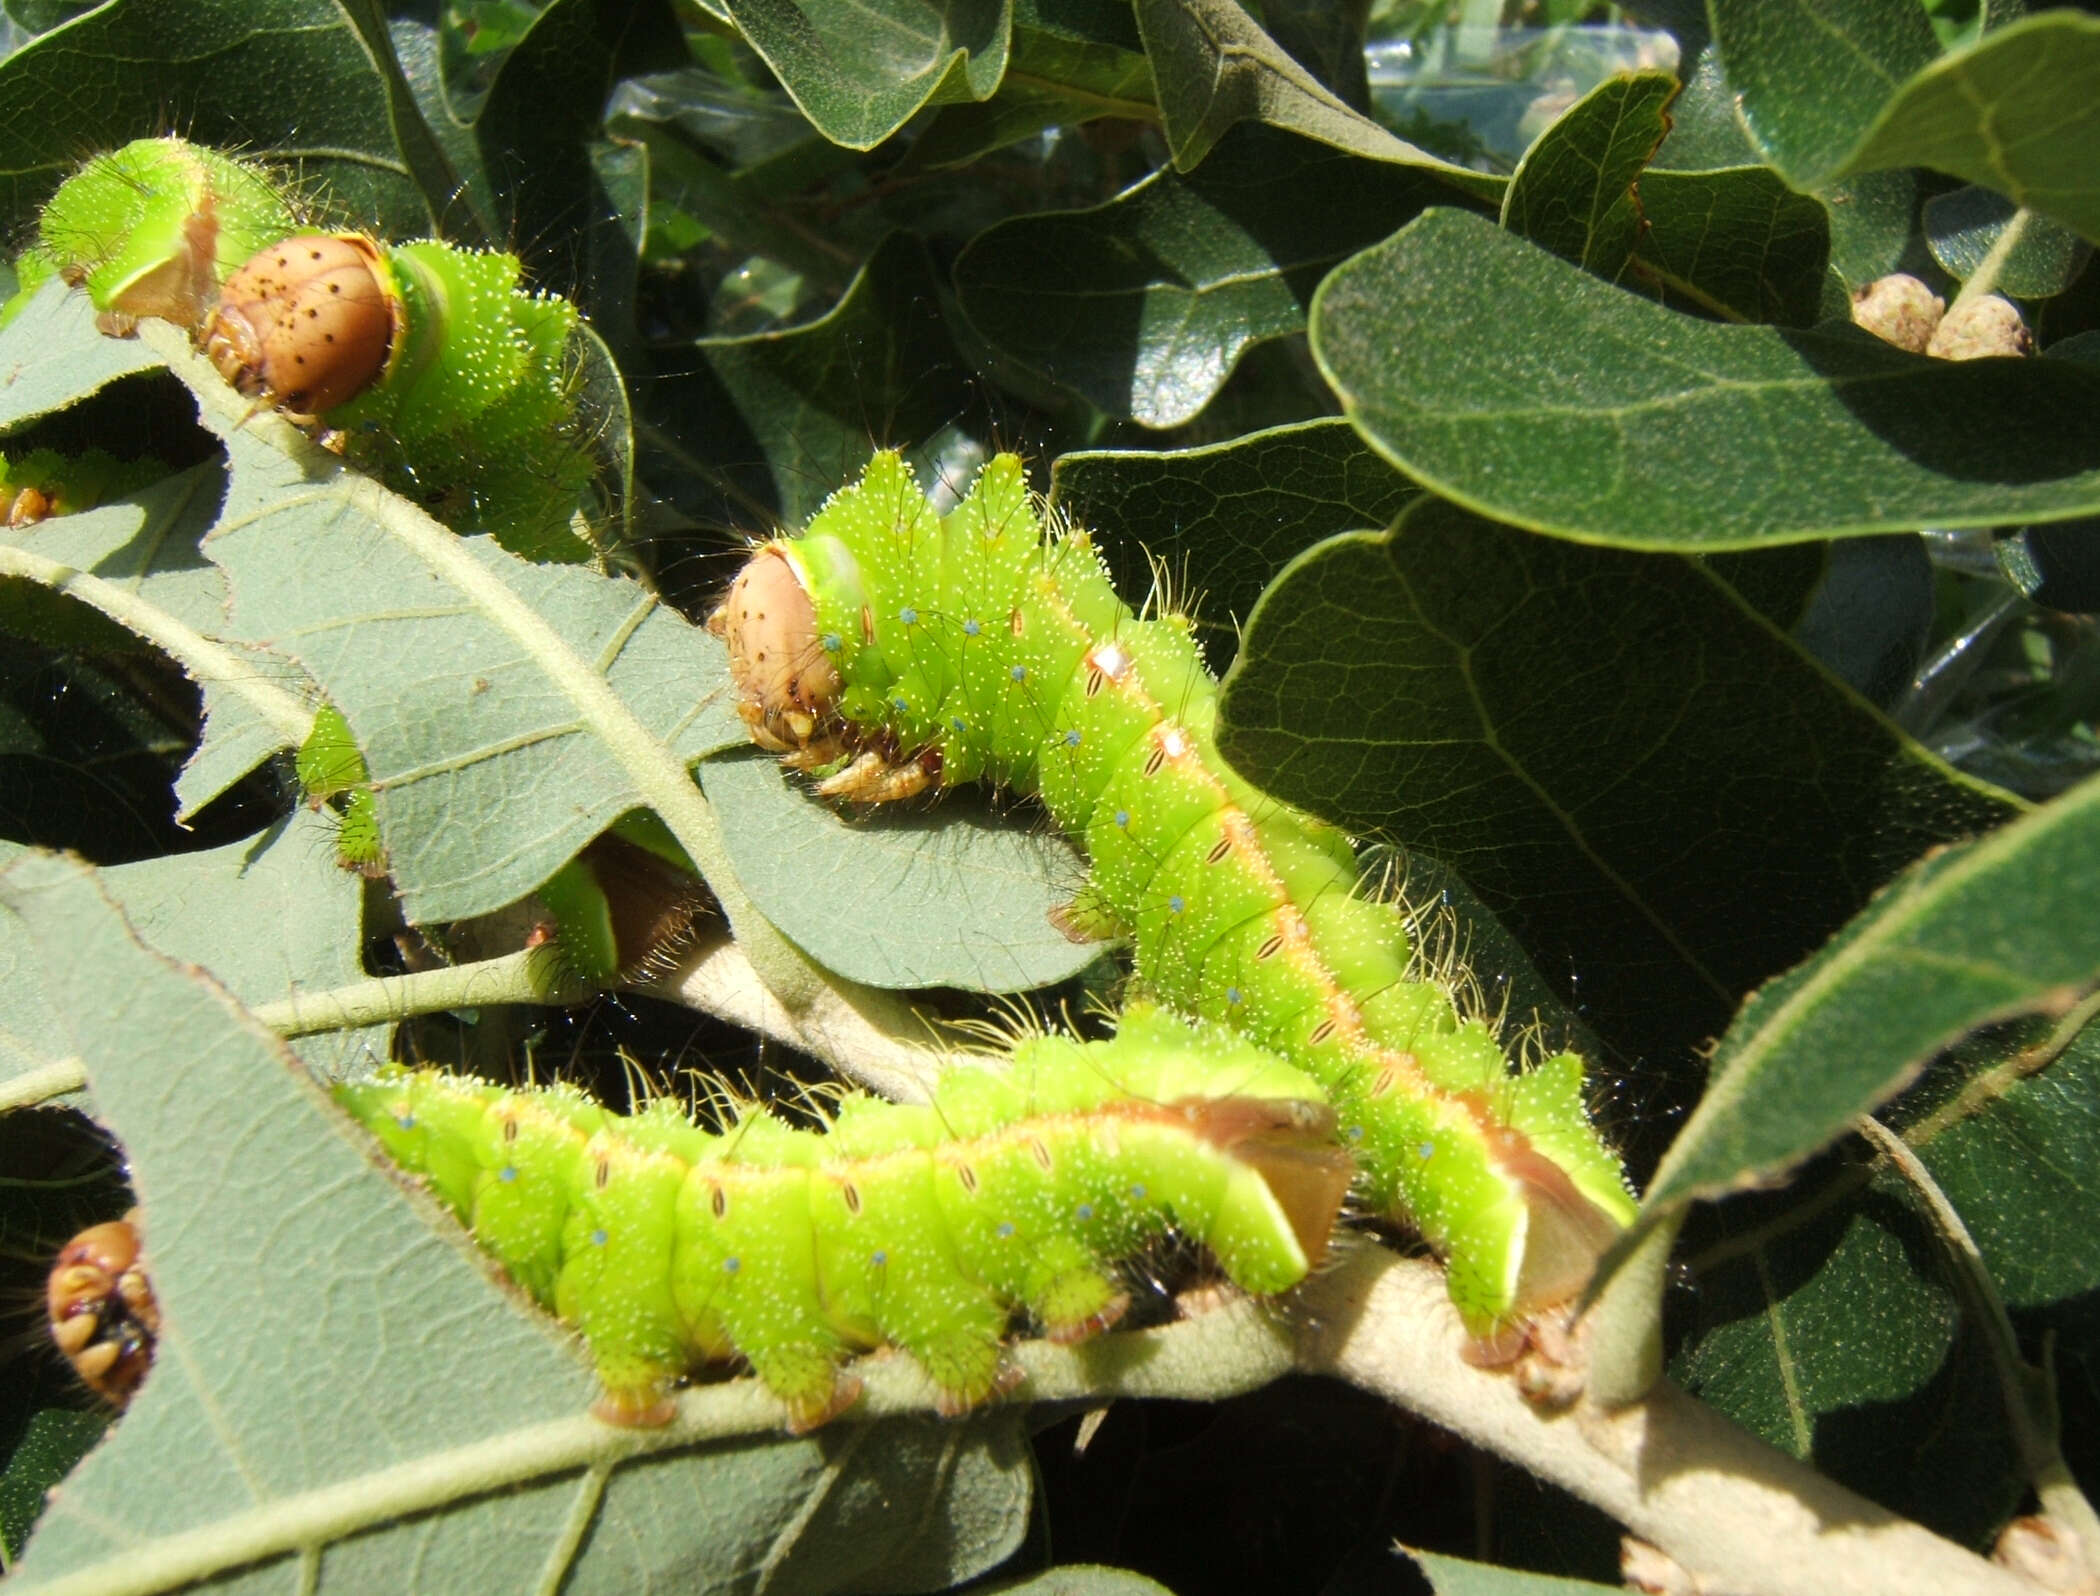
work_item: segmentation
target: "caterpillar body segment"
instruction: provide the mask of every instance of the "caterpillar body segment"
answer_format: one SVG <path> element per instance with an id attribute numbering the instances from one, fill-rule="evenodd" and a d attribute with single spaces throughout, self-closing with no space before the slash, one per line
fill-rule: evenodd
<path id="1" fill-rule="evenodd" d="M 53 516 L 83 512 L 111 500 L 139 491 L 168 473 L 162 462 L 148 457 L 125 461 L 96 448 L 69 455 L 42 448 L 24 452 L 11 460 L 0 458 L 0 517 L 14 530 L 31 526 Z"/>
<path id="2" fill-rule="evenodd" d="M 662 1422 L 671 1384 L 698 1366 L 741 1358 L 788 1407 L 794 1429 L 814 1428 L 850 1405 L 859 1387 L 843 1364 L 852 1353 L 888 1344 L 909 1353 L 933 1379 L 944 1411 L 961 1412 L 994 1396 L 1009 1379 L 1000 1351 L 1016 1310 L 1054 1339 L 1079 1340 L 1113 1323 L 1126 1306 L 1116 1266 L 1172 1232 L 1204 1245 L 1234 1284 L 1264 1296 L 1289 1289 L 1320 1261 L 1351 1175 L 1314 1081 L 1226 1033 L 1135 1010 L 1108 1043 L 1039 1035 L 1018 1041 L 1005 1069 L 962 1066 L 945 1075 L 926 1106 L 847 1096 L 824 1133 L 796 1129 L 754 1108 L 720 1133 L 701 1129 L 663 1100 L 621 1117 L 564 1088 L 521 1091 L 399 1066 L 336 1094 L 399 1166 L 423 1178 L 519 1285 L 583 1334 L 605 1388 L 599 1412 L 620 1423 Z"/>
<path id="3" fill-rule="evenodd" d="M 124 318 L 157 317 L 194 330 L 209 315 L 225 279 L 254 252 L 298 229 L 297 217 L 283 189 L 260 167 L 172 137 L 139 140 L 91 159 L 60 187 L 41 215 L 37 240 L 17 261 L 18 292 L 0 315 L 1 324 L 53 274 L 87 290 L 98 310 Z"/>
<path id="4" fill-rule="evenodd" d="M 1089 883 L 1062 917 L 1074 934 L 1128 936 L 1139 990 L 1185 1013 L 1228 1025 L 1326 1086 L 1370 1209 L 1410 1221 L 1446 1260 L 1452 1298 L 1473 1335 L 1488 1341 L 1576 1292 L 1635 1207 L 1619 1164 L 1587 1119 L 1581 1059 L 1568 1052 L 1514 1072 L 1491 1026 L 1461 1013 L 1450 987 L 1419 974 L 1403 910 L 1360 894 L 1353 847 L 1340 831 L 1257 791 L 1222 762 L 1215 743 L 1216 690 L 1183 617 L 1137 618 L 1119 597 L 1086 533 L 1042 523 L 1017 458 L 999 457 L 946 517 L 935 512 L 898 455 L 885 454 L 823 507 L 804 532 L 757 549 L 710 624 L 728 641 L 743 714 L 757 741 L 826 776 L 820 792 L 871 802 L 983 777 L 1035 795 L 1090 854 Z"/>

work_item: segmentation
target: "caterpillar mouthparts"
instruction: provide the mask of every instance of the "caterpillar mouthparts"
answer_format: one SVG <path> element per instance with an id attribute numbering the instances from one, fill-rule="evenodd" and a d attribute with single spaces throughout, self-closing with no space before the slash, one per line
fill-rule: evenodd
<path id="1" fill-rule="evenodd" d="M 1457 984 L 1419 965 L 1402 908 L 1361 893 L 1353 845 L 1335 828 L 1259 791 L 1225 764 L 1213 740 L 1217 691 L 1182 616 L 1139 620 L 1117 595 L 1087 533 L 1047 522 L 1015 456 L 994 458 L 951 512 L 935 511 L 898 455 L 880 454 L 799 533 L 756 548 L 708 625 L 727 642 L 740 711 L 757 743 L 820 775 L 819 794 L 876 803 L 982 777 L 1037 797 L 1090 855 L 1089 882 L 1057 918 L 1073 935 L 1129 937 L 1137 990 L 1183 1013 L 1229 1026 L 1321 1082 L 1361 1173 L 1365 1206 L 1413 1225 L 1444 1259 L 1451 1295 L 1471 1334 L 1489 1347 L 1579 1291 L 1636 1208 L 1620 1165 L 1588 1120 L 1581 1059 L 1567 1052 L 1514 1071 L 1489 1023 L 1461 1012 Z"/>
<path id="2" fill-rule="evenodd" d="M 113 1406 L 123 1408 L 150 1368 L 161 1325 L 159 1307 L 142 1264 L 139 1210 L 134 1209 L 122 1219 L 89 1227 L 68 1240 L 55 1259 L 46 1284 L 46 1309 L 51 1338 L 85 1385 Z"/>

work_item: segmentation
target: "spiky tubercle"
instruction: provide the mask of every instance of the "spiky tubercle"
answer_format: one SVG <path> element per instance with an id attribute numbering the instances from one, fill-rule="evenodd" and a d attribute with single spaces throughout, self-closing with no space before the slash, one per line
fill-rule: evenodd
<path id="1" fill-rule="evenodd" d="M 881 454 L 800 533 L 756 550 L 717 615 L 754 738 L 806 768 L 834 770 L 819 791 L 867 802 L 984 777 L 1037 796 L 1091 856 L 1089 883 L 1065 916 L 1072 928 L 1131 939 L 1137 988 L 1183 1012 L 1229 1025 L 1324 1083 L 1361 1172 L 1365 1205 L 1412 1223 L 1446 1261 L 1452 1298 L 1474 1335 L 1490 1339 L 1582 1289 L 1599 1254 L 1635 1211 L 1621 1166 L 1588 1120 L 1581 1058 L 1566 1052 L 1513 1071 L 1491 1025 L 1461 1012 L 1451 985 L 1419 967 L 1401 907 L 1361 894 L 1353 846 L 1334 828 L 1253 788 L 1221 759 L 1213 737 L 1218 696 L 1183 617 L 1140 619 L 1120 600 L 1087 533 L 1044 524 L 1017 458 L 1000 456 L 945 518 L 933 509 L 899 456 Z"/>
<path id="2" fill-rule="evenodd" d="M 847 1095 L 824 1133 L 797 1129 L 752 1108 L 719 1133 L 701 1129 L 662 1099 L 621 1117 L 568 1088 L 517 1090 L 399 1066 L 336 1093 L 400 1167 L 423 1177 L 520 1287 L 583 1333 L 605 1388 L 598 1412 L 620 1423 L 668 1419 L 667 1389 L 689 1369 L 741 1357 L 787 1406 L 795 1429 L 814 1428 L 851 1404 L 859 1386 L 842 1365 L 850 1353 L 888 1344 L 909 1353 L 935 1382 L 944 1411 L 965 1411 L 1004 1388 L 1001 1348 L 1016 1308 L 1054 1339 L 1078 1340 L 1113 1322 L 1125 1305 L 1115 1266 L 1171 1230 L 1206 1247 L 1233 1283 L 1263 1296 L 1291 1288 L 1319 1261 L 1351 1174 L 1315 1082 L 1224 1033 L 1137 1011 L 1108 1043 L 1038 1035 L 1018 1041 L 1004 1069 L 961 1066 L 944 1075 L 926 1106 Z"/>

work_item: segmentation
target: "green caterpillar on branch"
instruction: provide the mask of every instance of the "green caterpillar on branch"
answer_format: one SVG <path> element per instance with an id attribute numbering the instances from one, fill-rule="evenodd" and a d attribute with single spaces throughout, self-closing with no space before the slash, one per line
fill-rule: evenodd
<path id="1" fill-rule="evenodd" d="M 1003 1068 L 962 1065 L 944 1075 L 926 1106 L 844 1096 L 824 1133 L 795 1129 L 757 1108 L 739 1110 L 722 1132 L 702 1131 L 666 1100 L 620 1117 L 569 1088 L 518 1090 L 395 1065 L 336 1094 L 400 1167 L 423 1178 L 521 1288 L 583 1334 L 603 1383 L 600 1416 L 629 1425 L 668 1421 L 670 1385 L 700 1366 L 741 1358 L 787 1406 L 794 1430 L 813 1429 L 852 1405 L 859 1383 L 841 1366 L 851 1352 L 889 1345 L 911 1354 L 935 1383 L 943 1412 L 964 1412 L 1007 1387 L 1000 1351 L 1016 1308 L 1052 1339 L 1078 1341 L 1114 1323 L 1127 1304 L 1116 1266 L 1172 1231 L 1205 1247 L 1236 1286 L 1264 1296 L 1290 1289 L 1320 1260 L 1350 1178 L 1350 1160 L 1331 1143 L 1333 1119 L 1311 1079 L 1225 1034 L 1136 1010 L 1107 1043 L 1035 1034 L 1017 1042 Z"/>
<path id="2" fill-rule="evenodd" d="M 0 320 L 53 274 L 85 290 L 119 330 L 144 315 L 164 318 L 188 330 L 233 387 L 323 432 L 347 457 L 462 531 L 485 531 L 527 558 L 577 560 L 594 552 L 575 526 L 600 476 L 578 403 L 581 362 L 578 311 L 562 297 L 522 290 L 520 261 L 509 253 L 464 250 L 433 240 L 391 246 L 360 233 L 313 230 L 263 169 L 173 138 L 141 140 L 92 160 L 57 190 L 41 216 L 38 241 L 17 262 L 21 289 Z"/>
<path id="3" fill-rule="evenodd" d="M 1258 791 L 1224 764 L 1213 741 L 1217 691 L 1182 616 L 1139 620 L 1117 595 L 1086 532 L 1044 523 L 1016 457 L 998 457 L 947 516 L 932 508 L 899 455 L 881 454 L 799 534 L 757 548 L 709 625 L 727 640 L 742 713 L 759 743 L 824 776 L 819 793 L 860 803 L 902 799 L 932 786 L 988 779 L 1039 798 L 1092 858 L 1089 882 L 1061 918 L 1076 935 L 1129 937 L 1139 991 L 1184 1013 L 1228 1025 L 1323 1083 L 1360 1170 L 1364 1205 L 1412 1224 L 1446 1261 L 1451 1297 L 1485 1353 L 1506 1353 L 1532 1315 L 1577 1294 L 1635 1206 L 1619 1164 L 1587 1119 L 1581 1059 L 1566 1052 L 1513 1072 L 1491 1025 L 1462 1013 L 1450 987 L 1421 973 L 1401 907 L 1362 894 L 1353 846 L 1338 830 Z"/>

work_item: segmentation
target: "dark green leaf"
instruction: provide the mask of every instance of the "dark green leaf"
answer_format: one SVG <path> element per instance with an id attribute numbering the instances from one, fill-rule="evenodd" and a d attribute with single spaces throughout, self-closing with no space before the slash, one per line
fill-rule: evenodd
<path id="1" fill-rule="evenodd" d="M 1267 789 L 1363 832 L 1422 846 L 1454 866 L 1519 936 L 1547 977 L 1574 987 L 1578 1010 L 1626 1055 L 1669 1069 L 1723 1025 L 1741 994 L 1817 945 L 1891 875 L 1930 845 L 2003 819 L 2007 801 L 1951 773 L 1825 676 L 1700 565 L 1531 538 L 1424 497 L 1387 534 L 1336 537 L 1294 562 L 1257 607 L 1224 694 L 1219 739 L 1228 759 Z"/>
<path id="2" fill-rule="evenodd" d="M 998 93 L 986 102 L 947 105 L 912 143 L 912 160 L 926 166 L 957 166 L 1051 127 L 1068 127 L 1104 116 L 1156 121 L 1152 74 L 1128 8 L 1101 0 L 1020 0 L 1015 9 L 1011 61 Z"/>
<path id="3" fill-rule="evenodd" d="M 1800 188 L 1815 189 L 1833 181 L 1848 169 L 1848 159 L 1897 90 L 1939 55 L 1938 43 L 1917 0 L 1709 0 L 1714 36 L 1748 131 L 1774 165 Z"/>
<path id="4" fill-rule="evenodd" d="M 990 99 L 1006 70 L 1012 23 L 1012 0 L 730 0 L 724 7 L 745 39 L 759 52 L 815 126 L 834 142 L 856 149 L 872 149 L 928 104 Z"/>
<path id="5" fill-rule="evenodd" d="M 0 64 L 0 170 L 8 173 L 4 211 L 20 223 L 85 154 L 179 127 L 190 139 L 298 162 L 305 177 L 343 209 L 407 237 L 430 228 L 432 216 L 408 178 L 398 152 L 385 81 L 343 10 L 331 0 L 114 0 L 39 38 Z"/>
<path id="6" fill-rule="evenodd" d="M 1958 281 L 1967 281 L 1996 251 L 1992 280 L 1995 291 L 2018 298 L 2044 299 L 2063 292 L 2090 258 L 2091 248 L 2064 226 L 2023 208 L 1989 189 L 1971 186 L 1927 200 L 1924 217 L 1928 244 L 1937 263 Z"/>
<path id="7" fill-rule="evenodd" d="M 1212 447 L 1167 453 L 1128 450 L 1066 453 L 1053 465 L 1051 501 L 1077 524 L 1097 531 L 1121 593 L 1135 597 L 1149 589 L 1153 559 L 1163 562 L 1176 600 L 1193 608 L 1210 665 L 1222 671 L 1238 646 L 1239 630 L 1274 575 L 1294 556 L 1334 533 L 1388 524 L 1418 491 L 1368 448 L 1344 421 L 1320 421 L 1254 435 Z"/>
<path id="8" fill-rule="evenodd" d="M 1733 1199 L 1695 1227 L 1685 1269 L 1693 1289 L 1687 1339 L 1670 1366 L 1672 1377 L 1753 1433 L 1878 1501 L 1964 1542 L 1986 1540 L 2019 1499 L 2002 1390 L 1979 1338 L 1961 1333 L 1959 1306 L 1936 1240 L 1898 1184 L 1885 1176 L 1867 1186 L 1857 1168 L 1836 1171 L 1815 1191 L 1775 1199 Z"/>
<path id="9" fill-rule="evenodd" d="M 2067 992 L 2100 976 L 2100 923 L 2082 909 L 2100 889 L 2100 781 L 2091 781 L 1982 839 L 1935 854 L 1904 872 L 1814 957 L 1754 994 L 1721 1040 L 1707 1096 L 1680 1133 L 1647 1196 L 1652 1211 L 1789 1167 L 1841 1133 L 1849 1122 L 1901 1088 L 1933 1053 L 1980 1024 L 2018 1013 L 2066 1007 Z"/>
<path id="10" fill-rule="evenodd" d="M 502 196 L 495 233 L 525 254 L 539 284 L 573 296 L 617 339 L 626 337 L 637 249 L 625 223 L 636 220 L 632 210 L 612 203 L 606 168 L 591 158 L 604 106 L 619 80 L 627 75 L 671 68 L 687 58 L 669 0 L 554 0 L 506 57 L 473 125 L 473 141 L 492 194 Z"/>
<path id="11" fill-rule="evenodd" d="M 1316 297 L 1311 325 L 1315 353 L 1359 429 L 1405 472 L 1479 512 L 1553 535 L 1637 547 L 1710 550 L 1876 531 L 2065 519 L 2100 509 L 2100 436 L 2086 422 L 2100 405 L 2100 372 L 2052 361 L 1934 361 L 1849 331 L 1720 326 L 1674 313 L 1598 281 L 1464 212 L 1434 209 L 1332 273 Z"/>
<path id="12" fill-rule="evenodd" d="M 2047 1022 L 2036 1019 L 1988 1031 L 1950 1050 L 1932 1063 L 1920 1085 L 1884 1114 L 1917 1152 L 1970 1231 L 2007 1306 L 2017 1310 L 2078 1299 L 2100 1289 L 2100 1190 L 2090 1175 L 2100 1164 L 2100 1126 L 2091 1110 L 2100 1099 L 2100 1031 L 2089 1025 L 2063 1045 Z"/>
<path id="13" fill-rule="evenodd" d="M 969 406 L 963 370 L 942 318 L 936 285 L 923 245 L 898 234 L 878 248 L 834 310 L 803 326 L 741 338 L 703 341 L 696 345 L 727 391 L 744 426 L 758 439 L 771 466 L 782 519 L 799 524 L 886 443 L 926 439 Z M 702 448 L 712 441 L 713 426 L 704 412 L 689 411 L 678 420 L 697 429 Z"/>
<path id="14" fill-rule="evenodd" d="M 1189 177 L 1163 170 L 1094 210 L 1014 218 L 980 233 L 956 263 L 957 299 L 976 330 L 1007 355 L 1110 412 L 1156 428 L 1182 424 L 1210 402 L 1250 343 L 1300 331 L 1314 288 L 1333 264 L 1383 236 L 1445 190 L 1409 168 L 1365 162 L 1267 127 L 1235 130 Z"/>
<path id="15" fill-rule="evenodd" d="M 1830 253 L 1829 212 L 1813 198 L 1795 193 L 1767 167 L 1749 166 L 1704 172 L 1648 171 L 1640 177 L 1639 200 L 1647 226 L 1635 246 L 1632 280 L 1661 288 L 1667 302 L 1688 304 L 1725 319 L 1806 327 L 1818 320 Z"/>
<path id="16" fill-rule="evenodd" d="M 1348 153 L 1371 159 L 1433 169 L 1465 192 L 1489 199 L 1499 194 L 1503 181 L 1450 163 L 1394 136 L 1343 101 L 1271 38 L 1235 0 L 1137 0 L 1136 9 L 1176 167 L 1185 172 L 1199 165 L 1228 130 L 1242 120 L 1257 120 Z"/>
<path id="17" fill-rule="evenodd" d="M 2100 175 L 2090 155 L 2100 135 L 2100 20 L 2067 8 L 2052 8 L 1990 32 L 1971 47 L 1942 56 L 1921 8 L 1907 0 L 1780 0 L 1713 0 L 1717 35 L 1750 130 L 1773 163 L 1798 187 L 1821 190 L 1849 174 L 1904 167 L 1927 167 L 1982 185 L 2070 226 L 2089 240 L 2100 240 Z"/>
<path id="18" fill-rule="evenodd" d="M 1632 188 L 1670 128 L 1666 109 L 1678 87 L 1671 73 L 1644 72 L 1608 79 L 1575 104 L 1535 141 L 1515 170 L 1503 197 L 1502 222 L 1507 229 L 1608 281 L 1618 281 L 1627 267 L 1641 232 L 1641 207 Z"/>

